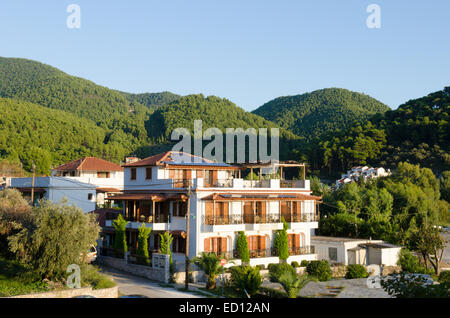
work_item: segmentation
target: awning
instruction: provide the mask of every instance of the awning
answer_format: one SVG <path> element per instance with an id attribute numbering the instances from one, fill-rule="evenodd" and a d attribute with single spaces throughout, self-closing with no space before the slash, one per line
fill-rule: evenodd
<path id="1" fill-rule="evenodd" d="M 131 193 L 129 194 L 122 194 L 113 196 L 109 196 L 105 199 L 108 200 L 125 200 L 148 201 L 153 201 L 158 202 L 170 200 L 179 200 L 183 201 L 187 200 L 188 196 L 183 194 L 161 194 L 137 193 L 133 194 Z"/>

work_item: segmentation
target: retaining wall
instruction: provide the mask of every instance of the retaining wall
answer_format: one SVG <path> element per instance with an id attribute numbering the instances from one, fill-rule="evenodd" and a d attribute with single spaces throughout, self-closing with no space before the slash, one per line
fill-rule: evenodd
<path id="1" fill-rule="evenodd" d="M 164 268 L 157 268 L 148 266 L 132 264 L 127 263 L 125 259 L 116 258 L 112 257 L 104 256 L 98 256 L 97 261 L 101 264 L 117 269 L 121 271 L 129 273 L 133 275 L 144 277 L 149 279 L 161 282 L 168 283 L 169 281 L 169 271 Z"/>
<path id="2" fill-rule="evenodd" d="M 90 287 L 79 288 L 45 292 L 41 293 L 37 293 L 22 295 L 13 296 L 8 298 L 72 298 L 77 296 L 88 295 L 92 296 L 96 298 L 118 298 L 118 286 L 110 288 L 100 289 L 94 290 Z"/>

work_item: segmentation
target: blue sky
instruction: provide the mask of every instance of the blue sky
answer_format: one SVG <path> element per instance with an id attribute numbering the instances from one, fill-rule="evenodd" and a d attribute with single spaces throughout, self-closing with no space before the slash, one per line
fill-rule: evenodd
<path id="1" fill-rule="evenodd" d="M 108 1 L 101 0 L 35 1 L 16 0 L 0 3 L 0 56 L 28 58 L 52 65 L 72 75 L 82 77 L 111 88 L 134 93 L 169 91 L 180 94 L 200 93 L 224 97 L 250 111 L 278 96 L 299 94 L 327 87 L 341 87 L 371 95 L 393 108 L 410 99 L 420 97 L 449 85 L 450 65 L 450 0 L 421 1 L 391 0 L 300 1 L 228 0 L 184 0 Z M 366 26 L 367 6 L 374 3 L 381 7 L 381 29 L 370 29 Z M 70 29 L 66 26 L 67 6 L 73 3 L 81 7 L 81 29 Z"/>

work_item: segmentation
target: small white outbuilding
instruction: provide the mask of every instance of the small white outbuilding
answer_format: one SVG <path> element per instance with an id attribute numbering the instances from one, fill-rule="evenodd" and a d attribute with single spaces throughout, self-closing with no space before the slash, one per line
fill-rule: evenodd
<path id="1" fill-rule="evenodd" d="M 387 243 L 381 240 L 361 239 L 323 236 L 311 236 L 311 245 L 313 246 L 319 260 L 327 260 L 331 263 L 338 263 L 346 265 L 352 264 L 393 266 L 397 265 L 398 257 L 401 247 L 400 246 Z"/>

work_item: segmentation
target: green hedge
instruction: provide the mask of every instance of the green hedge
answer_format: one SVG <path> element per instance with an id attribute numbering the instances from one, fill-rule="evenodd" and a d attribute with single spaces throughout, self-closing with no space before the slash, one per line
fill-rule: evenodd
<path id="1" fill-rule="evenodd" d="M 331 280 L 332 277 L 331 270 L 329 263 L 325 261 L 314 260 L 310 262 L 309 263 L 306 268 L 306 272 L 310 275 L 317 278 L 320 281 L 327 281 Z"/>
<path id="2" fill-rule="evenodd" d="M 366 269 L 363 265 L 357 264 L 352 264 L 347 266 L 347 271 L 345 277 L 347 279 L 351 279 L 364 278 L 368 277 L 368 273 Z"/>

